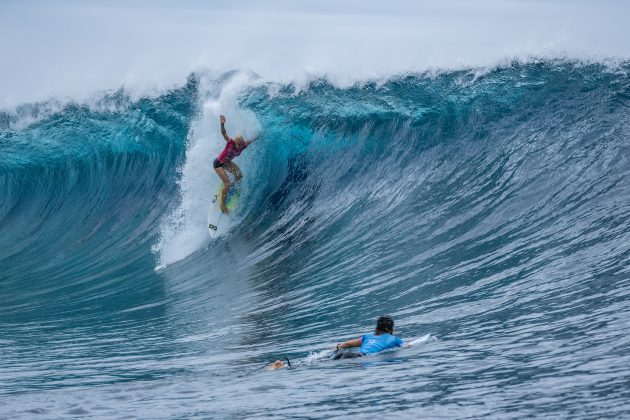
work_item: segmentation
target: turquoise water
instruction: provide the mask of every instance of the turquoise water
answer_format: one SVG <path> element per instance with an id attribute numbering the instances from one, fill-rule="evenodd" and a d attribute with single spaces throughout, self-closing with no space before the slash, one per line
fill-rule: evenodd
<path id="1" fill-rule="evenodd" d="M 320 79 L 305 86 L 279 85 L 235 72 L 217 78 L 193 73 L 186 85 L 150 98 L 133 99 L 123 91 L 103 95 L 90 103 L 28 104 L 0 115 L 0 414 L 8 418 L 57 418 L 65 415 L 119 417 L 310 417 L 396 415 L 405 417 L 592 418 L 629 416 L 630 342 L 625 334 L 630 318 L 630 81 L 628 64 L 616 68 L 561 62 L 510 65 L 484 73 L 467 71 L 409 75 L 342 88 Z M 245 174 L 236 221 L 227 236 L 210 242 L 206 226 L 207 208 L 219 182 L 210 165 L 221 146 L 216 113 L 227 113 L 229 134 L 261 132 L 261 138 L 236 160 Z M 370 332 L 378 315 L 392 314 L 400 336 L 416 345 L 361 360 L 329 361 L 332 344 Z M 295 368 L 279 371 L 258 370 L 262 365 L 287 356 Z"/>

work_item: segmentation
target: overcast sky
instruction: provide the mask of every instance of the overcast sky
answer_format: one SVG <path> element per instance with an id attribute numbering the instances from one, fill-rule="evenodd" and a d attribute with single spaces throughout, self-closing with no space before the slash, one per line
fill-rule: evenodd
<path id="1" fill-rule="evenodd" d="M 630 1 L 591 0 L 449 0 L 417 1 L 329 0 L 308 2 L 287 0 L 263 1 L 208 1 L 192 0 L 168 1 L 2 0 L 0 4 L 0 93 L 0 109 L 21 103 L 63 96 L 82 98 L 96 91 L 124 86 L 130 89 L 162 88 L 182 84 L 189 72 L 202 68 L 217 71 L 239 68 L 250 69 L 270 80 L 297 80 L 311 74 L 325 74 L 342 82 L 412 71 L 494 65 L 514 58 L 541 57 L 564 57 L 595 60 L 630 57 Z"/>

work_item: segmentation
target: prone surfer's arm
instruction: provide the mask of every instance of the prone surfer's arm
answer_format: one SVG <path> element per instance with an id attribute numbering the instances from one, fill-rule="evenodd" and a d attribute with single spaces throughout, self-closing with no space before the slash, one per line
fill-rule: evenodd
<path id="1" fill-rule="evenodd" d="M 225 123 L 226 119 L 224 115 L 220 115 L 220 121 L 221 129 L 221 133 L 224 138 L 227 143 L 230 139 L 225 128 Z"/>
<path id="2" fill-rule="evenodd" d="M 343 349 L 353 347 L 360 347 L 362 344 L 362 337 L 359 337 L 359 338 L 351 340 L 346 341 L 342 343 L 337 344 L 336 349 Z"/>

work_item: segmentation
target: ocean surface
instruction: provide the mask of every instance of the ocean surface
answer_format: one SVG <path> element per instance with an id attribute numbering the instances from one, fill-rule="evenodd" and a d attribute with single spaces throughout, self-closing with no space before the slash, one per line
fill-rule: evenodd
<path id="1" fill-rule="evenodd" d="M 607 65 L 545 59 L 490 68 L 407 74 L 340 87 L 322 77 L 301 84 L 269 82 L 250 72 L 192 73 L 184 85 L 136 98 L 123 89 L 97 94 L 89 101 L 54 100 L 24 104 L 0 114 L 0 418 L 261 418 L 401 417 L 406 418 L 629 418 L 630 410 L 630 63 Z M 220 183 L 211 165 L 222 146 L 218 115 L 226 114 L 228 134 L 261 137 L 235 160 L 244 173 L 240 204 L 227 234 L 210 241 L 206 219 L 211 197 Z M 330 361 L 333 344 L 371 332 L 380 314 L 392 315 L 398 332 L 412 347 L 354 360 Z M 264 365 L 287 356 L 293 368 L 270 372 Z"/>

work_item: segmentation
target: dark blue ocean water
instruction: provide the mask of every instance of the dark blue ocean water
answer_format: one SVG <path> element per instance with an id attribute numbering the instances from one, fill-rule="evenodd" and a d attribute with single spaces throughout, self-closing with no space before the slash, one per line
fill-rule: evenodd
<path id="1" fill-rule="evenodd" d="M 488 72 L 465 71 L 409 75 L 342 88 L 320 79 L 303 86 L 270 84 L 252 75 L 230 73 L 218 78 L 193 73 L 184 86 L 154 97 L 133 99 L 124 91 L 102 94 L 89 103 L 30 103 L 0 115 L 0 418 L 108 417 L 189 418 L 396 416 L 407 418 L 621 418 L 630 416 L 630 111 L 630 67 L 557 62 L 508 65 Z M 260 139 L 236 159 L 245 174 L 240 206 L 228 235 L 210 242 L 204 218 L 218 182 L 210 164 L 221 146 L 217 114 L 226 113 L 229 132 L 261 133 Z M 370 332 L 380 314 L 393 315 L 399 335 L 415 346 L 358 360 L 330 361 L 332 344 Z M 294 368 L 280 371 L 256 370 L 268 363 L 288 356 Z"/>

